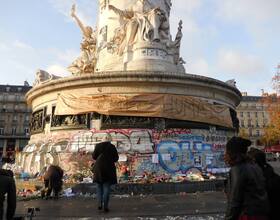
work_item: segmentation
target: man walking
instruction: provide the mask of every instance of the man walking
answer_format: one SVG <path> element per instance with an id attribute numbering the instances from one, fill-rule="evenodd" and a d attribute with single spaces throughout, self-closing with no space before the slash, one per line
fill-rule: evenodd
<path id="1" fill-rule="evenodd" d="M 15 212 L 16 206 L 16 189 L 15 182 L 13 176 L 13 172 L 9 170 L 0 169 L 0 220 L 4 219 L 11 220 L 12 220 Z M 4 212 L 4 204 L 5 196 L 7 193 L 7 203 L 6 218 L 3 218 Z"/>

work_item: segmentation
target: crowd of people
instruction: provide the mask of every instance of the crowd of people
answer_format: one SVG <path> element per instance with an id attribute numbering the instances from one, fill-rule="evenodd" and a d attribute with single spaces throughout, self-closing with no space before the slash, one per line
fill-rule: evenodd
<path id="1" fill-rule="evenodd" d="M 278 200 L 280 197 L 280 176 L 276 174 L 271 166 L 267 163 L 265 153 L 258 149 L 250 147 L 252 141 L 238 137 L 233 137 L 226 143 L 225 160 L 226 164 L 231 168 L 225 186 L 225 191 L 228 202 L 225 218 L 225 220 L 280 220 L 280 214 L 278 210 Z M 112 138 L 108 133 L 103 139 L 101 143 L 97 144 L 92 155 L 94 161 L 92 169 L 93 174 L 93 180 L 97 185 L 97 209 L 105 212 L 109 212 L 109 205 L 111 186 L 117 183 L 116 167 L 115 164 L 119 158 L 116 148 L 111 142 Z M 4 218 L 4 205 L 5 195 L 7 195 L 7 208 L 5 216 L 7 220 L 12 220 L 16 209 L 16 186 L 13 172 L 9 170 L 0 169 L 0 220 Z M 63 184 L 63 171 L 58 165 L 50 165 L 43 176 L 44 184 L 44 188 L 41 192 L 42 198 L 48 199 L 53 198 L 57 200 Z"/>

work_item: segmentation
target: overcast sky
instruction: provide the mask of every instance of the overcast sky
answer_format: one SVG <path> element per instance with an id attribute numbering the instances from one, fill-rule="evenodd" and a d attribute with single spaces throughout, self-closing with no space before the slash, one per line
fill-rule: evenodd
<path id="1" fill-rule="evenodd" d="M 181 52 L 183 58 L 187 62 L 185 66 L 188 73 L 197 74 L 215 78 L 224 81 L 234 78 L 240 91 L 246 91 L 251 95 L 261 95 L 261 90 L 270 91 L 272 77 L 276 71 L 276 67 L 280 61 L 280 0 L 173 0 L 172 13 L 170 19 L 172 33 L 175 37 L 179 20 L 183 19 L 183 38 Z M 1 0 L 0 11 L 0 84 L 15 84 L 22 85 L 25 79 L 32 85 L 37 68 L 46 70 L 53 74 L 65 76 L 70 75 L 65 68 L 78 56 L 81 38 L 81 32 L 70 16 L 71 3 L 77 3 L 77 13 L 86 25 L 95 26 L 97 15 L 97 0 Z"/>

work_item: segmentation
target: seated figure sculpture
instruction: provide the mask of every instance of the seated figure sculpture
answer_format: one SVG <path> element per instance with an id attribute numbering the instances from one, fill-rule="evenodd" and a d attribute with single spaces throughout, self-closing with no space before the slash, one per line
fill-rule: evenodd
<path id="1" fill-rule="evenodd" d="M 109 5 L 109 9 L 112 10 L 122 18 L 124 22 L 120 27 L 115 30 L 115 35 L 111 42 L 110 46 L 115 46 L 117 49 L 117 54 L 122 55 L 124 51 L 137 42 L 145 41 L 152 42 L 166 42 L 170 40 L 169 28 L 169 24 L 167 16 L 165 12 L 159 7 L 154 7 L 148 0 L 140 1 L 142 5 L 142 11 L 139 10 L 139 6 L 135 5 L 130 9 L 125 10 L 121 10 L 112 5 Z"/>

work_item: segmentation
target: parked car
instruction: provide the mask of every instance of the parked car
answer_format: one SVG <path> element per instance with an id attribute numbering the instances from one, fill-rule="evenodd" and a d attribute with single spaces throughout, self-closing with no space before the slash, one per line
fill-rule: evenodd
<path id="1" fill-rule="evenodd" d="M 276 161 L 277 159 L 277 157 L 275 153 L 270 152 L 266 152 L 266 160 L 269 161 Z"/>

